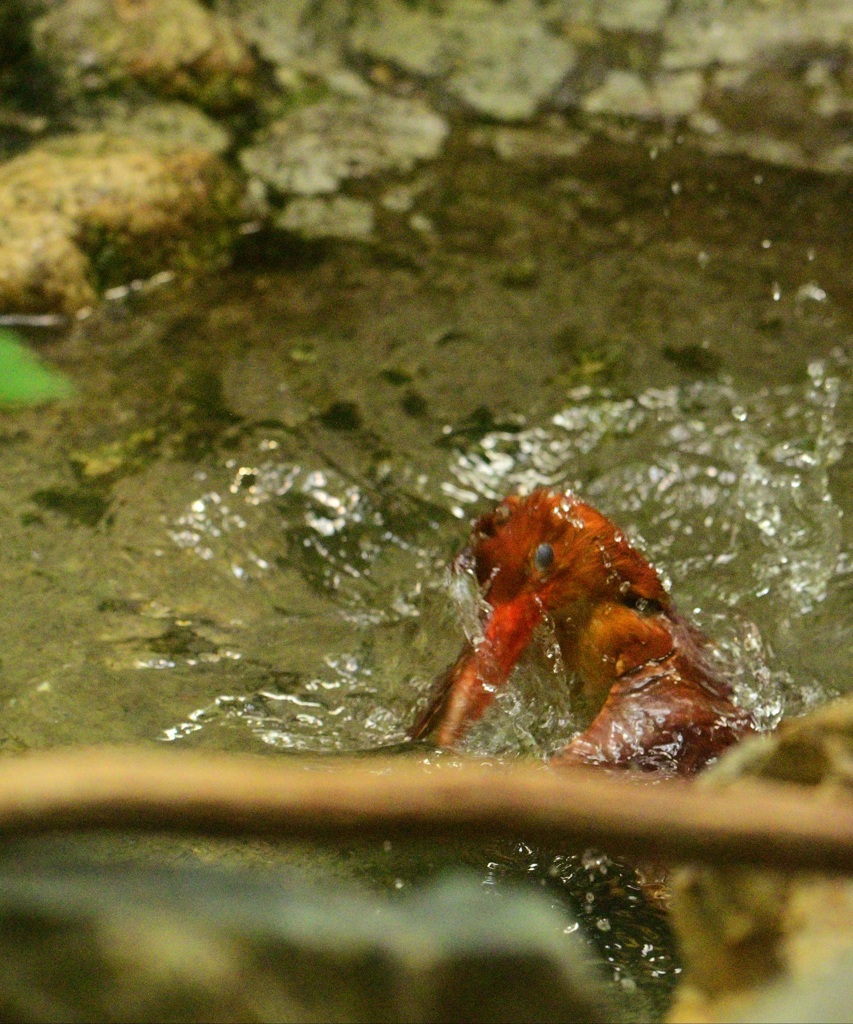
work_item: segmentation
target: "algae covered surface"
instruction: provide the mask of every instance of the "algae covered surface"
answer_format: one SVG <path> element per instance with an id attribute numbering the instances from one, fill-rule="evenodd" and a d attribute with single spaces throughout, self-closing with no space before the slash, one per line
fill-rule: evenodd
<path id="1" fill-rule="evenodd" d="M 132 741 L 283 755 L 370 750 L 400 742 L 431 680 L 455 656 L 463 634 L 445 570 L 475 514 L 504 493 L 544 483 L 575 488 L 636 537 L 669 581 L 677 603 L 717 639 L 745 701 L 768 728 L 848 690 L 851 676 L 850 570 L 849 343 L 853 322 L 847 180 L 668 148 L 596 140 L 580 154 L 558 127 L 474 128 L 462 124 L 402 201 L 383 183 L 375 238 L 368 244 L 302 239 L 270 227 L 244 237 L 227 268 L 189 284 L 180 278 L 121 295 L 66 330 L 28 334 L 38 353 L 72 379 L 80 397 L 46 409 L 1 413 L 2 745 L 7 754 L 58 745 Z M 97 843 L 101 856 L 296 865 L 318 879 L 354 878 L 396 894 L 445 867 L 465 864 L 494 889 L 529 879 L 581 925 L 594 960 L 639 1020 L 662 1013 L 680 967 L 663 917 L 645 901 L 633 875 L 594 851 L 542 851 L 527 847 L 310 850 L 272 845 L 184 844 L 124 839 Z M 575 724 L 547 636 L 465 745 L 484 756 L 544 757 L 570 738 Z"/>

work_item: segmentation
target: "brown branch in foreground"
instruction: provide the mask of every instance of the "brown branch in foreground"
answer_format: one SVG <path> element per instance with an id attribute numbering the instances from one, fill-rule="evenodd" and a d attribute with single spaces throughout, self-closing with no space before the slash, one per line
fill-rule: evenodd
<path id="1" fill-rule="evenodd" d="M 0 762 L 0 835 L 11 836 L 51 831 L 102 828 L 160 832 L 334 840 L 358 838 L 512 837 L 570 848 L 595 845 L 614 853 L 671 862 L 748 863 L 785 868 L 853 872 L 853 800 L 799 787 L 745 781 L 720 791 L 675 780 L 653 785 L 615 779 L 599 771 L 581 768 L 559 772 L 535 766 L 492 766 L 444 761 L 430 765 L 394 758 L 350 760 L 330 758 L 297 763 L 251 757 L 108 749 L 33 753 Z"/>

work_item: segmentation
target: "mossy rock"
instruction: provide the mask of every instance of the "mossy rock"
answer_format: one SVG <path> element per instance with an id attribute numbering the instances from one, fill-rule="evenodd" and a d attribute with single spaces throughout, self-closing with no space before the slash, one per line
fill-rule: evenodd
<path id="1" fill-rule="evenodd" d="M 37 53 L 55 68 L 65 97 L 73 102 L 88 94 L 115 91 L 135 81 L 161 97 L 186 99 L 210 110 L 227 111 L 254 98 L 257 65 L 242 37 L 228 21 L 193 0 L 63 0 L 53 4 L 34 26 L 34 43 Z"/>
<path id="2" fill-rule="evenodd" d="M 685 962 L 685 975 L 670 1018 L 673 1022 L 751 1019 L 752 1007 L 767 994 L 812 983 L 840 956 L 853 957 L 853 882 L 844 877 L 793 875 L 744 867 L 714 868 L 688 867 L 673 875 L 673 919 Z M 783 724 L 775 734 L 742 744 L 730 752 L 699 784 L 737 788 L 740 779 L 758 778 L 771 782 L 810 786 L 827 795 L 853 792 L 853 699 L 847 697 L 808 715 Z"/>
<path id="3" fill-rule="evenodd" d="M 198 270 L 223 253 L 232 239 L 240 213 L 241 186 L 235 174 L 215 155 L 197 146 L 153 148 L 134 140 L 94 133 L 60 138 L 33 149 L 3 165 L 0 189 L 0 304 L 7 309 L 29 311 L 59 310 L 71 313 L 94 300 L 97 286 L 106 286 L 160 271 L 168 266 Z"/>

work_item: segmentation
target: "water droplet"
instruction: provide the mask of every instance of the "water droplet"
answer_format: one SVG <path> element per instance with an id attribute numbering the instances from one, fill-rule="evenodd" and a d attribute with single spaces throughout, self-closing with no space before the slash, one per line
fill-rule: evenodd
<path id="1" fill-rule="evenodd" d="M 824 302 L 827 298 L 827 292 L 815 282 L 809 282 L 799 287 L 794 298 L 799 302 L 813 301 L 816 302 Z"/>

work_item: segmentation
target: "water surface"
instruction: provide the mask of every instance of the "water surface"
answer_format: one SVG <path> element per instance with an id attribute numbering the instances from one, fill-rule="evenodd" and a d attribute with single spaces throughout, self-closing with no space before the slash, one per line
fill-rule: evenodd
<path id="1" fill-rule="evenodd" d="M 2 741 L 9 752 L 62 744 L 134 741 L 267 753 L 363 752 L 401 742 L 430 681 L 455 655 L 464 633 L 445 567 L 465 539 L 470 519 L 504 494 L 545 484 L 573 489 L 611 516 L 644 548 L 669 583 L 677 604 L 714 636 L 740 695 L 767 728 L 849 689 L 852 677 L 849 430 L 851 325 L 849 187 L 845 182 L 669 151 L 596 143 L 580 159 L 512 166 L 463 132 L 420 184 L 417 223 L 389 211 L 373 246 L 304 244 L 280 235 L 249 236 L 234 263 L 199 285 L 175 281 L 130 293 L 59 334 L 31 338 L 80 384 L 77 404 L 2 418 L 3 651 L 0 684 L 5 710 Z M 634 876 L 591 851 L 536 851 L 521 842 L 512 848 L 311 851 L 256 845 L 252 859 L 312 864 L 395 892 L 446 866 L 467 863 L 493 888 L 528 878 L 577 919 L 590 947 L 641 1015 L 660 1011 L 679 969 L 664 919 L 645 898 Z M 543 758 L 566 742 L 575 727 L 553 646 L 544 634 L 465 748 L 487 756 Z M 147 848 L 168 858 L 180 844 Z"/>

